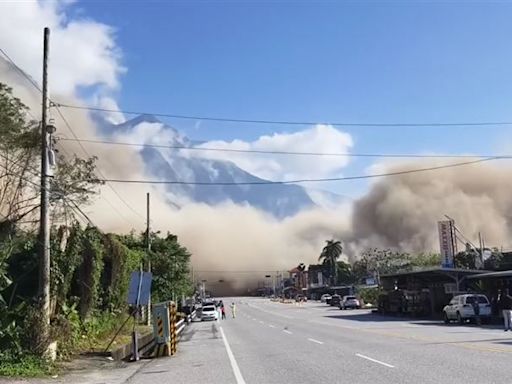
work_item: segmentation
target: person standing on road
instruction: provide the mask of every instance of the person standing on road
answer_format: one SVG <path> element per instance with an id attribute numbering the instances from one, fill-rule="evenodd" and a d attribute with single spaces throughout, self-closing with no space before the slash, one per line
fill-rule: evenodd
<path id="1" fill-rule="evenodd" d="M 475 322 L 477 325 L 481 325 L 480 310 L 479 295 L 474 295 L 472 304 L 475 318 Z"/>
<path id="2" fill-rule="evenodd" d="M 234 302 L 233 301 L 231 305 L 232 317 L 235 318 L 236 316 L 236 306 Z"/>
<path id="3" fill-rule="evenodd" d="M 504 331 L 506 332 L 512 329 L 512 297 L 510 296 L 509 287 L 504 290 L 505 291 L 500 293 L 499 303 L 502 310 L 503 317 L 504 321 Z"/>
<path id="4" fill-rule="evenodd" d="M 222 320 L 225 320 L 226 319 L 226 315 L 224 303 L 221 300 L 220 304 L 221 316 Z"/>

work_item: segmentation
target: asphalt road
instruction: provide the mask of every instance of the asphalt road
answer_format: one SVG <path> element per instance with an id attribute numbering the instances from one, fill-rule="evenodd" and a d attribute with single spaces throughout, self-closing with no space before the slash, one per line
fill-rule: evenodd
<path id="1" fill-rule="evenodd" d="M 352 310 L 344 311 L 315 302 L 302 305 L 274 303 L 266 299 L 252 298 L 237 298 L 237 318 L 216 322 L 196 322 L 188 328 L 181 343 L 176 357 L 156 359 L 141 367 L 127 382 L 144 384 L 167 383 L 248 383 L 348 383 L 499 383 L 512 381 L 512 334 L 495 327 L 480 328 L 475 326 L 445 325 L 439 322 L 391 318 L 373 314 L 367 310 Z"/>

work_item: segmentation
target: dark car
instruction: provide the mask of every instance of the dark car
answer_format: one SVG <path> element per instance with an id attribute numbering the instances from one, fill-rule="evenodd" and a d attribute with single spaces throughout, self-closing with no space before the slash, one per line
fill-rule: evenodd
<path id="1" fill-rule="evenodd" d="M 339 306 L 339 305 L 341 301 L 341 296 L 336 294 L 334 296 L 333 294 L 329 303 L 332 306 Z"/>

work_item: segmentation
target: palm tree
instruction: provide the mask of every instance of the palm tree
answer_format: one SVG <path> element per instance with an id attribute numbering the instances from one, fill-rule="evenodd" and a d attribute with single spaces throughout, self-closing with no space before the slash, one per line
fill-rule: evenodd
<path id="1" fill-rule="evenodd" d="M 337 281 L 337 268 L 336 263 L 339 257 L 341 256 L 343 249 L 340 241 L 332 239 L 333 240 L 326 240 L 326 245 L 323 249 L 319 257 L 319 261 L 323 261 L 323 265 L 329 266 L 331 273 L 331 286 L 335 286 Z"/>

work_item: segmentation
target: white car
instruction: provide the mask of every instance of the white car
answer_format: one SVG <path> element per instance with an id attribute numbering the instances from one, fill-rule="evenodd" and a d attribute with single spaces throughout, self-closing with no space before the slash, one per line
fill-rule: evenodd
<path id="1" fill-rule="evenodd" d="M 444 322 L 448 324 L 452 320 L 456 320 L 459 324 L 463 324 L 466 320 L 475 319 L 475 313 L 473 305 L 477 299 L 478 301 L 479 313 L 481 320 L 489 320 L 491 316 L 491 306 L 487 297 L 481 294 L 464 294 L 462 295 L 458 295 L 452 298 L 449 304 L 443 308 Z"/>
<path id="2" fill-rule="evenodd" d="M 219 317 L 217 309 L 215 305 L 211 304 L 202 307 L 201 316 L 201 321 L 210 320 L 218 320 Z"/>
<path id="3" fill-rule="evenodd" d="M 357 309 L 361 308 L 360 301 L 354 296 L 344 296 L 341 301 L 339 305 L 340 309 L 344 310 L 348 308 Z"/>
<path id="4" fill-rule="evenodd" d="M 326 303 L 327 301 L 331 299 L 331 295 L 327 294 L 323 294 L 320 299 L 320 300 L 322 303 Z"/>

